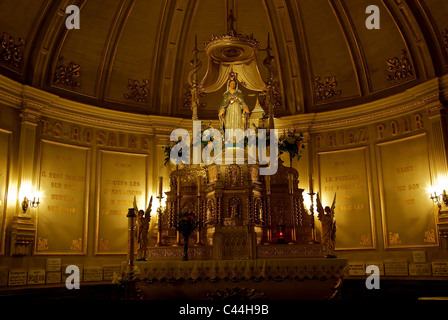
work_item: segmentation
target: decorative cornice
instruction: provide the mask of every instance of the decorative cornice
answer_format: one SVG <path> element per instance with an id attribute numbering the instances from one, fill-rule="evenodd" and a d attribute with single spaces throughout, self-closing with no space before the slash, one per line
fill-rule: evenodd
<path id="1" fill-rule="evenodd" d="M 279 124 L 281 128 L 285 127 L 294 127 L 302 131 L 315 130 L 313 131 L 357 126 L 392 117 L 408 112 L 419 109 L 427 112 L 431 112 L 441 107 L 439 96 L 439 80 L 441 79 L 436 78 L 414 87 L 400 94 L 372 102 L 352 107 L 339 110 L 320 113 L 306 114 L 284 117 L 276 120 L 276 124 Z"/>

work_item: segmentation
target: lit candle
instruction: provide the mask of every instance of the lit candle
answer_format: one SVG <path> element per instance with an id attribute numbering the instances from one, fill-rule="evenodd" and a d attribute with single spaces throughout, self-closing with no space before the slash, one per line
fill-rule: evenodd
<path id="1" fill-rule="evenodd" d="M 198 190 L 197 188 L 198 193 L 197 193 L 199 197 L 201 194 L 201 183 L 202 181 L 201 176 L 198 176 L 198 181 L 197 186 L 198 184 Z"/>
<path id="2" fill-rule="evenodd" d="M 163 196 L 163 177 L 159 177 L 159 197 L 162 198 Z"/>

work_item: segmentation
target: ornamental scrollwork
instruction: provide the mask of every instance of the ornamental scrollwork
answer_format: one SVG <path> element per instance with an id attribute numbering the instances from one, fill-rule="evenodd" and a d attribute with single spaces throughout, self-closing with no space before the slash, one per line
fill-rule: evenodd
<path id="1" fill-rule="evenodd" d="M 335 90 L 336 85 L 337 87 L 337 82 L 334 76 L 327 77 L 322 83 L 321 81 L 321 77 L 319 76 L 315 78 L 315 92 L 314 90 L 316 102 L 317 101 L 321 101 L 329 99 L 333 97 L 338 96 L 341 94 L 341 90 Z"/>
<path id="2" fill-rule="evenodd" d="M 387 70 L 389 74 L 386 79 L 390 81 L 397 80 L 401 80 L 413 76 L 413 68 L 411 63 L 407 56 L 406 50 L 402 50 L 402 58 L 395 57 L 391 59 L 386 60 L 387 66 Z"/>
<path id="3" fill-rule="evenodd" d="M 138 102 L 147 103 L 148 101 L 149 90 L 148 88 L 149 80 L 145 79 L 144 78 L 141 85 L 140 82 L 141 81 L 129 79 L 127 88 L 132 92 L 124 94 L 124 98 L 132 100 Z"/>
<path id="4" fill-rule="evenodd" d="M 61 63 L 56 67 L 54 78 L 54 82 L 57 84 L 65 86 L 69 86 L 75 88 L 80 86 L 80 82 L 76 80 L 80 75 L 80 70 L 81 66 L 77 63 L 71 62 L 66 66 L 63 61 L 63 59 L 61 59 Z"/>
<path id="5" fill-rule="evenodd" d="M 2 51 L 0 56 L 3 63 L 7 65 L 11 66 L 16 69 L 18 69 L 22 60 L 23 54 L 23 48 L 25 41 L 21 38 L 16 42 L 14 37 L 4 32 L 1 41 L 1 45 Z"/>

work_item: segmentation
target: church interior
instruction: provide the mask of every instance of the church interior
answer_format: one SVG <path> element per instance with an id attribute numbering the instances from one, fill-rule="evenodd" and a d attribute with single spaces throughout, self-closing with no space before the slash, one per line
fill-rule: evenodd
<path id="1" fill-rule="evenodd" d="M 435 0 L 30 0 L 0 1 L 0 298 L 122 300 L 327 300 L 448 299 L 448 124 L 448 2 Z M 244 135 L 226 136 L 232 130 Z"/>

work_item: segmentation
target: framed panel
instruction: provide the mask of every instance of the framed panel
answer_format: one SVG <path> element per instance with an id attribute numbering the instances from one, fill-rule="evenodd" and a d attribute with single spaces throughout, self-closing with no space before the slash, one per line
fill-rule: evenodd
<path id="1" fill-rule="evenodd" d="M 87 219 L 88 215 L 90 168 L 90 149 L 46 140 L 42 140 L 40 154 L 39 190 L 40 198 L 40 204 L 37 211 L 36 219 L 37 233 L 34 254 L 39 255 L 65 254 L 72 255 L 85 255 L 87 247 Z"/>
<path id="2" fill-rule="evenodd" d="M 430 166 L 427 133 L 417 135 L 392 141 L 377 144 L 377 157 L 383 225 L 385 249 L 396 248 L 425 247 L 438 246 L 438 238 L 432 200 L 429 197 L 427 190 L 431 183 Z"/>
<path id="3" fill-rule="evenodd" d="M 11 132 L 0 129 L 0 192 L 0 255 L 5 255 L 6 217 L 7 203 L 8 193 L 9 177 L 11 157 L 12 139 L 12 134 Z"/>
<path id="4" fill-rule="evenodd" d="M 128 219 L 126 216 L 129 208 L 133 207 L 134 195 L 139 208 L 146 209 L 147 173 L 148 156 L 143 154 L 137 154 L 112 151 L 100 150 L 98 155 L 97 204 L 97 224 L 95 243 L 95 254 L 127 254 L 128 246 Z"/>
<path id="5" fill-rule="evenodd" d="M 370 168 L 367 147 L 356 148 L 327 152 L 317 153 L 319 176 L 319 188 L 323 207 L 331 205 L 336 193 L 335 217 L 337 229 L 335 246 L 336 250 L 372 249 L 376 247 L 376 241 L 374 229 L 373 208 L 371 201 L 372 197 L 371 192 L 371 181 Z"/>

